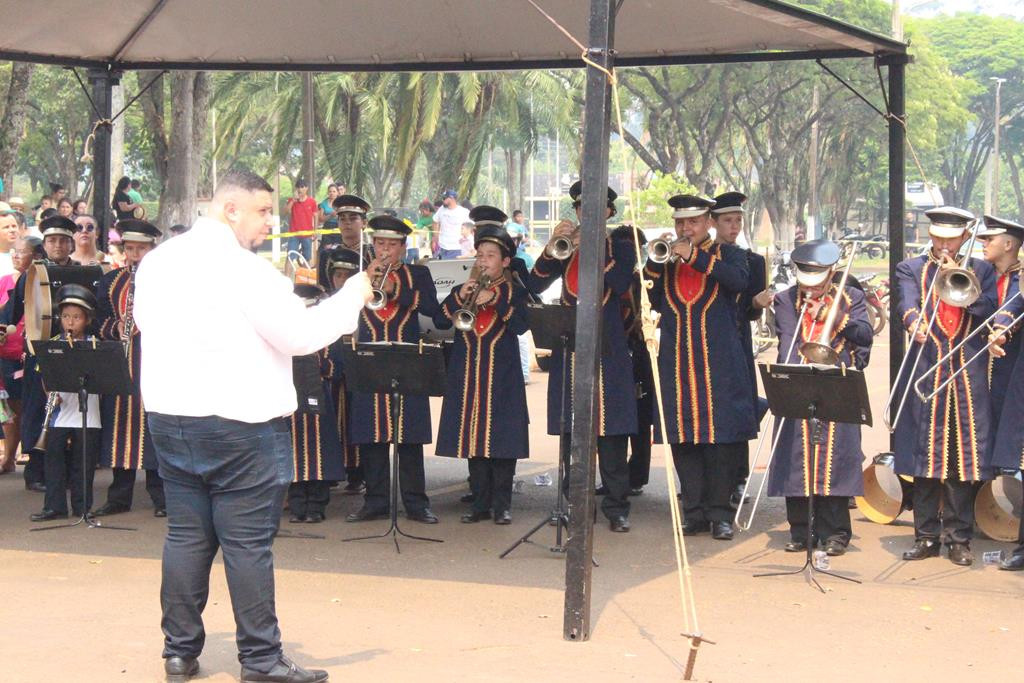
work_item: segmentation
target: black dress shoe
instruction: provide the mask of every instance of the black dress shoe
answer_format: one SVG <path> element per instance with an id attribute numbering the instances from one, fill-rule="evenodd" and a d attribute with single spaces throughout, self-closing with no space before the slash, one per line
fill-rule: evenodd
<path id="1" fill-rule="evenodd" d="M 907 561 L 913 561 L 922 560 L 931 557 L 939 557 L 941 545 L 937 540 L 923 539 L 917 539 L 912 549 L 903 553 L 902 558 Z"/>
<path id="2" fill-rule="evenodd" d="M 629 496 L 639 496 L 643 494 L 643 486 L 637 487 L 631 487 L 629 492 Z"/>
<path id="3" fill-rule="evenodd" d="M 732 523 L 727 521 L 718 521 L 712 523 L 711 533 L 713 538 L 717 540 L 732 540 L 734 535 Z"/>
<path id="4" fill-rule="evenodd" d="M 117 503 L 108 502 L 96 510 L 92 511 L 92 515 L 98 517 L 107 516 L 125 513 L 129 511 L 130 507 Z"/>
<path id="5" fill-rule="evenodd" d="M 189 657 L 172 656 L 165 659 L 165 671 L 167 683 L 184 683 L 198 674 L 199 670 L 199 663 L 197 658 Z"/>
<path id="6" fill-rule="evenodd" d="M 481 511 L 474 511 L 461 515 L 461 522 L 467 524 L 480 522 L 481 520 L 491 519 L 491 513 L 489 510 Z"/>
<path id="7" fill-rule="evenodd" d="M 366 485 L 361 481 L 348 481 L 341 492 L 344 495 L 355 495 L 361 493 Z"/>
<path id="8" fill-rule="evenodd" d="M 427 524 L 437 524 L 440 520 L 428 507 L 421 510 L 412 512 L 407 512 L 406 516 L 409 520 Z"/>
<path id="9" fill-rule="evenodd" d="M 609 494 L 609 488 L 603 484 L 595 489 L 595 496 L 604 496 Z"/>
<path id="10" fill-rule="evenodd" d="M 475 502 L 475 495 L 471 492 L 460 497 L 459 502 L 464 503 L 470 504 Z"/>
<path id="11" fill-rule="evenodd" d="M 359 510 L 346 516 L 346 522 L 356 522 L 376 520 L 388 518 L 389 514 L 386 510 L 381 511 L 373 510 L 364 507 Z"/>
<path id="12" fill-rule="evenodd" d="M 47 509 L 44 509 L 37 513 L 32 513 L 30 516 L 30 520 L 34 522 L 51 521 L 61 519 L 67 519 L 68 515 L 66 512 L 62 513 Z"/>
<path id="13" fill-rule="evenodd" d="M 26 490 L 28 491 L 40 493 L 45 493 L 46 489 L 44 484 L 40 482 L 34 482 L 30 483 L 26 483 L 25 486 Z"/>
<path id="14" fill-rule="evenodd" d="M 315 512 L 311 513 L 308 513 L 306 517 L 306 523 L 320 523 L 324 522 L 325 518 L 325 514 L 321 512 Z"/>
<path id="15" fill-rule="evenodd" d="M 683 533 L 684 536 L 691 536 L 706 532 L 709 530 L 710 526 L 709 522 L 702 520 L 685 520 L 682 525 Z"/>
<path id="16" fill-rule="evenodd" d="M 292 514 L 289 520 L 289 523 L 303 523 L 307 522 L 307 516 L 302 514 Z"/>
<path id="17" fill-rule="evenodd" d="M 630 529 L 630 525 L 628 519 L 623 516 L 619 516 L 610 520 L 610 531 L 618 533 L 627 533 Z"/>
<path id="18" fill-rule="evenodd" d="M 512 520 L 511 513 L 507 510 L 506 510 L 499 513 L 495 513 L 494 520 L 495 525 L 507 525 L 511 524 Z"/>
<path id="19" fill-rule="evenodd" d="M 1009 557 L 1001 561 L 999 565 L 999 570 L 1014 571 L 1019 571 L 1024 570 L 1024 554 L 1014 554 Z"/>
<path id="20" fill-rule="evenodd" d="M 786 543 L 784 547 L 785 552 L 805 552 L 807 548 L 807 545 L 805 541 L 791 541 Z"/>
<path id="21" fill-rule="evenodd" d="M 825 549 L 826 554 L 830 556 L 840 556 L 845 554 L 847 550 L 847 545 L 841 541 L 833 539 L 826 542 Z"/>
<path id="22" fill-rule="evenodd" d="M 156 507 L 153 513 L 154 517 L 159 518 L 167 518 L 167 512 L 165 507 Z"/>
<path id="23" fill-rule="evenodd" d="M 971 566 L 974 559 L 968 545 L 963 543 L 954 543 L 950 545 L 948 555 L 950 561 L 954 564 L 960 566 Z"/>
<path id="24" fill-rule="evenodd" d="M 328 673 L 323 670 L 312 669 L 308 670 L 300 667 L 286 657 L 282 656 L 269 672 L 263 673 L 248 669 L 243 665 L 240 678 L 243 683 L 322 683 L 328 680 Z"/>

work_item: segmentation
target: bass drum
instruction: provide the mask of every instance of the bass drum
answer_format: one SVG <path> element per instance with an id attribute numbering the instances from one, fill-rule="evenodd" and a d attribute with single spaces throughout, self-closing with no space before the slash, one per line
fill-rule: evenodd
<path id="1" fill-rule="evenodd" d="M 57 292 L 64 284 L 80 284 L 95 292 L 100 278 L 109 270 L 109 266 L 63 266 L 37 261 L 26 271 L 25 304 L 25 338 L 30 341 L 47 340 L 59 332 L 60 328 L 55 308 Z"/>

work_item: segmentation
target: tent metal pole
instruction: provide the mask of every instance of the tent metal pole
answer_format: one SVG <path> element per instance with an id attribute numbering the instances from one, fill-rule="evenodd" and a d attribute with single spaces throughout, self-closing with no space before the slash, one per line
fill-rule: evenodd
<path id="1" fill-rule="evenodd" d="M 895 312 L 896 288 L 896 266 L 904 258 L 905 246 L 904 221 L 905 199 L 905 142 L 906 132 L 903 122 L 905 115 L 905 68 L 907 61 L 905 55 L 894 56 L 884 61 L 888 64 L 889 113 L 888 125 L 889 141 L 889 183 L 888 210 L 890 306 Z M 902 358 L 904 354 L 904 327 L 897 316 L 891 316 L 889 330 L 890 352 L 890 388 L 896 384 Z M 895 452 L 895 431 L 890 437 L 890 451 Z"/>
<path id="2" fill-rule="evenodd" d="M 579 299 L 577 309 L 575 352 L 575 370 L 572 381 L 573 395 L 569 476 L 569 535 L 567 551 L 563 630 L 563 638 L 572 641 L 587 641 L 590 635 L 591 586 L 592 573 L 595 465 L 597 454 L 597 405 L 598 377 L 602 338 L 601 331 L 605 257 L 609 143 L 611 104 L 611 86 L 608 75 L 588 64 L 585 93 L 584 138 L 582 165 L 582 225 L 579 250 Z M 590 0 L 588 58 L 607 69 L 613 66 L 614 22 L 613 6 L 617 0 Z"/>

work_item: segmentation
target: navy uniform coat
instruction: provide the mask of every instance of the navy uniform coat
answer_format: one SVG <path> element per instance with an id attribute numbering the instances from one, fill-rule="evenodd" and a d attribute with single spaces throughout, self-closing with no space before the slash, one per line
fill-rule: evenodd
<path id="1" fill-rule="evenodd" d="M 376 311 L 364 308 L 361 314 L 357 333 L 359 342 L 399 341 L 417 344 L 420 340 L 419 313 L 432 318 L 439 310 L 435 286 L 429 270 L 424 266 L 405 264 L 389 275 L 398 282 L 394 295 L 385 307 Z M 350 440 L 354 444 L 366 444 L 392 441 L 393 436 L 397 436 L 397 443 L 422 444 L 432 442 L 432 432 L 428 396 L 408 396 L 400 398 L 398 427 L 391 424 L 390 408 L 391 398 L 387 393 L 371 394 L 352 392 Z"/>
<path id="2" fill-rule="evenodd" d="M 651 292 L 652 306 L 661 313 L 661 337 L 658 359 L 668 443 L 735 443 L 752 439 L 757 432 L 752 391 L 737 321 L 736 297 L 745 291 L 750 281 L 746 251 L 730 245 L 715 244 L 708 238 L 693 251 L 690 263 L 677 261 L 661 264 L 648 261 L 645 272 L 655 282 Z"/>
<path id="3" fill-rule="evenodd" d="M 737 319 L 742 348 L 750 380 L 751 394 L 755 409 L 755 416 L 758 423 L 759 403 L 757 393 L 757 384 L 751 323 L 760 319 L 763 309 L 757 308 L 753 302 L 755 296 L 766 289 L 766 261 L 764 257 L 752 250 L 746 250 L 749 273 L 749 279 L 748 284 L 744 291 L 737 296 Z"/>
<path id="4" fill-rule="evenodd" d="M 783 425 L 769 475 L 768 495 L 796 497 L 807 496 L 855 496 L 863 494 L 861 426 L 853 424 L 821 422 L 825 444 L 813 444 L 809 420 L 786 419 Z M 835 294 L 836 286 L 832 287 L 819 321 L 814 323 L 806 313 L 800 321 L 798 315 L 804 299 L 795 285 L 777 294 L 774 300 L 775 326 L 779 344 L 778 363 L 800 363 L 799 347 L 804 341 L 819 341 L 825 316 Z M 871 346 L 874 334 L 868 317 L 863 290 L 846 285 L 829 345 L 839 353 L 839 363 L 863 370 L 857 349 Z M 784 357 L 794 340 L 793 351 L 788 359 Z"/>
<path id="5" fill-rule="evenodd" d="M 993 449 L 992 467 L 1005 469 L 1024 468 L 1024 352 L 1024 338 L 1019 325 L 1014 327 L 1014 333 L 1003 347 L 1007 353 L 1003 358 L 991 360 L 990 372 L 993 412 L 996 419 L 996 436 Z M 1000 303 L 1010 300 L 1019 290 L 1019 276 L 1020 268 L 1018 264 L 1004 292 L 1000 282 Z M 1024 312 L 1024 299 L 1017 297 L 1007 305 L 1006 312 L 1012 319 Z"/>
<path id="6" fill-rule="evenodd" d="M 990 354 L 988 358 L 988 368 L 993 420 L 993 432 L 997 433 L 1014 366 L 1020 353 L 1019 335 L 1013 334 L 1003 347 L 1007 354 L 998 359 Z M 1019 290 L 1020 263 L 1017 263 L 1005 273 L 997 276 L 996 286 L 997 306 L 1001 306 L 1015 295 Z M 1016 297 L 1006 309 L 1011 313 L 1024 309 L 1020 297 Z"/>
<path id="7" fill-rule="evenodd" d="M 973 363 L 944 390 L 927 403 L 922 402 L 911 387 L 903 413 L 895 426 L 896 458 L 896 473 L 928 478 L 976 481 L 988 478 L 987 469 L 991 454 L 993 425 L 986 363 L 982 360 Z M 901 261 L 896 267 L 896 314 L 909 332 L 923 311 L 929 318 L 937 304 L 940 313 L 926 342 L 914 377 L 908 378 L 913 361 L 908 362 L 898 384 L 900 397 L 907 381 L 915 381 L 996 309 L 996 276 L 993 267 L 983 260 L 971 258 L 970 263 L 980 282 L 981 294 L 975 303 L 965 309 L 953 307 L 940 302 L 934 294 L 930 303 L 923 300 L 939 267 L 930 254 Z M 979 333 L 963 347 L 962 352 L 945 364 L 923 390 L 930 391 L 962 366 L 962 362 L 984 348 L 988 344 L 986 333 Z M 948 453 L 949 430 L 955 424 L 958 436 L 954 453 Z M 916 354 L 917 344 L 911 340 L 911 352 Z"/>
<path id="8" fill-rule="evenodd" d="M 464 458 L 479 457 L 502 459 L 527 458 L 529 453 L 529 418 L 517 336 L 528 329 L 526 314 L 526 290 L 500 277 L 490 288 L 498 297 L 494 303 L 478 308 L 475 326 L 471 331 L 455 331 L 453 348 L 448 362 L 446 383 L 435 455 Z M 456 312 L 468 303 L 459 297 L 460 286 L 454 288 L 442 303 L 441 309 L 434 317 L 434 325 L 439 329 L 451 329 Z"/>
<path id="9" fill-rule="evenodd" d="M 351 442 L 350 434 L 352 394 L 348 389 L 346 384 L 342 351 L 343 346 L 351 343 L 352 335 L 345 335 L 329 346 L 329 357 L 333 365 L 331 383 L 331 398 L 334 404 L 336 420 L 336 428 L 343 451 L 345 468 L 354 468 L 360 466 L 358 447 Z"/>
<path id="10" fill-rule="evenodd" d="M 628 241 L 605 239 L 606 261 L 602 307 L 602 352 L 598 381 L 598 436 L 633 435 L 637 430 L 637 417 L 632 365 L 621 315 L 619 298 L 630 286 L 636 264 L 635 247 Z M 578 251 L 568 259 L 560 261 L 544 253 L 536 260 L 528 282 L 529 291 L 540 294 L 558 278 L 562 278 L 561 306 L 576 306 L 578 294 Z M 563 359 L 560 349 L 552 349 L 547 392 L 547 434 L 557 435 L 559 431 L 560 407 L 564 404 L 567 434 L 571 429 L 572 405 L 571 399 L 574 353 L 569 356 L 570 365 L 563 385 Z"/>
<path id="11" fill-rule="evenodd" d="M 320 369 L 323 402 L 319 406 L 319 410 L 311 410 L 299 397 L 298 408 L 290 417 L 294 470 L 294 482 L 321 481 L 341 481 L 345 479 L 343 450 L 337 428 L 337 415 L 331 393 L 331 384 L 334 373 L 334 366 L 326 348 L 307 357 L 295 358 L 296 363 L 309 359 Z"/>

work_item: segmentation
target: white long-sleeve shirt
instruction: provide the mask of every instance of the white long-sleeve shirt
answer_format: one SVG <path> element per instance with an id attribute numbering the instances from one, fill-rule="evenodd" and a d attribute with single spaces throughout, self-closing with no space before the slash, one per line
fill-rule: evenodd
<path id="1" fill-rule="evenodd" d="M 355 330 L 363 304 L 363 275 L 350 278 L 342 290 L 310 309 L 294 294 L 291 282 L 262 257 L 240 246 L 230 226 L 206 217 L 197 220 L 190 231 L 163 244 L 146 256 L 137 271 L 133 318 L 145 341 L 141 362 L 141 388 L 146 411 L 183 416 L 218 416 L 255 424 L 292 413 L 297 407 L 292 375 L 292 356 L 311 354 Z"/>

